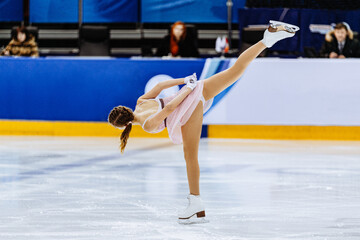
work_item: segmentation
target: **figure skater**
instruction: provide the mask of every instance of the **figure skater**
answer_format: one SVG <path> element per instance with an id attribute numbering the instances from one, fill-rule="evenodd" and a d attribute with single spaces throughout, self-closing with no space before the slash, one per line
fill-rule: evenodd
<path id="1" fill-rule="evenodd" d="M 157 133 L 167 128 L 170 139 L 176 144 L 183 144 L 183 150 L 186 163 L 187 175 L 190 193 L 188 196 L 189 203 L 186 209 L 178 215 L 179 223 L 189 223 L 206 222 L 205 217 L 205 209 L 200 196 L 199 182 L 200 172 L 198 161 L 198 152 L 203 120 L 203 113 L 209 108 L 209 104 L 214 97 L 239 79 L 249 64 L 254 59 L 266 48 L 270 48 L 280 40 L 294 36 L 299 27 L 285 23 L 274 21 L 270 21 L 270 26 L 265 30 L 263 39 L 249 48 L 239 56 L 234 65 L 228 69 L 214 75 L 205 80 L 197 81 L 195 74 L 181 79 L 174 79 L 158 83 L 153 89 L 138 98 L 136 107 L 134 111 L 127 107 L 123 106 L 118 106 L 112 109 L 108 118 L 109 123 L 115 127 L 120 128 L 125 128 L 121 136 L 121 152 L 124 151 L 133 124 L 142 126 L 145 131 L 151 133 Z M 187 84 L 181 90 L 174 95 L 163 99 L 156 98 L 162 90 L 178 85 Z"/>

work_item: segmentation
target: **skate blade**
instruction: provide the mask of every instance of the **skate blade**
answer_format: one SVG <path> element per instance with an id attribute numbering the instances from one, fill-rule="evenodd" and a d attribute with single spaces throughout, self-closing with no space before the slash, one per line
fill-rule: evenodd
<path id="1" fill-rule="evenodd" d="M 276 28 L 278 26 L 283 26 L 286 31 L 290 33 L 294 33 L 299 30 L 301 29 L 298 26 L 282 22 L 278 21 L 270 20 L 270 25 L 272 28 Z"/>
<path id="2" fill-rule="evenodd" d="M 199 219 L 196 215 L 188 219 L 178 219 L 178 223 L 183 225 L 200 224 L 206 223 L 210 222 L 204 217 L 200 217 Z"/>

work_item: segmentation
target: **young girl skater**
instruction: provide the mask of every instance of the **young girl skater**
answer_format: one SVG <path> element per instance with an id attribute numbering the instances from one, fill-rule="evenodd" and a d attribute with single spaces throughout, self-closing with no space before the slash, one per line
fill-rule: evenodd
<path id="1" fill-rule="evenodd" d="M 198 151 L 203 119 L 203 114 L 208 108 L 210 103 L 213 98 L 240 78 L 249 64 L 254 59 L 266 48 L 273 46 L 277 41 L 294 36 L 295 32 L 299 30 L 297 26 L 275 21 L 270 21 L 270 25 L 264 33 L 263 39 L 248 49 L 240 55 L 234 65 L 228 69 L 212 76 L 205 80 L 197 81 L 195 74 L 184 78 L 170 80 L 158 83 L 153 89 L 143 95 L 137 100 L 137 104 L 134 111 L 124 106 L 116 106 L 110 113 L 108 119 L 109 123 L 118 128 L 125 128 L 121 136 L 121 152 L 125 151 L 124 150 L 133 124 L 140 125 L 146 132 L 153 133 L 159 132 L 167 127 L 170 139 L 176 144 L 183 143 L 184 156 L 186 163 L 188 181 L 190 193 L 188 196 L 189 204 L 187 208 L 182 212 L 178 216 L 180 223 L 186 223 L 205 222 L 205 209 L 202 201 L 200 197 L 199 180 L 200 172 L 198 161 Z M 187 84 L 178 93 L 173 96 L 162 99 L 156 98 L 162 90 L 173 86 Z"/>

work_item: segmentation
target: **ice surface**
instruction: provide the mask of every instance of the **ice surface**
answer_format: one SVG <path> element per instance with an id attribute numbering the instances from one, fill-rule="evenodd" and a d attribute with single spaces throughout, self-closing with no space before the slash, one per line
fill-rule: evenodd
<path id="1" fill-rule="evenodd" d="M 209 223 L 196 225 L 179 225 L 176 218 L 178 209 L 186 208 L 188 189 L 184 159 L 181 146 L 172 144 L 169 139 L 142 139 L 130 138 L 126 154 L 120 155 L 117 138 L 48 137 L 1 136 L 0 141 L 0 240 L 79 239 L 195 239 L 199 240 L 248 239 L 286 239 L 327 240 L 360 239 L 360 142 L 312 141 L 280 141 L 203 139 L 200 144 L 201 194 L 206 206 L 206 212 Z"/>

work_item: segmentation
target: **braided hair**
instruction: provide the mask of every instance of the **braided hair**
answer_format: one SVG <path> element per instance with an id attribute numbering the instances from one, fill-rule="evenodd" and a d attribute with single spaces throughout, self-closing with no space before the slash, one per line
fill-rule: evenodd
<path id="1" fill-rule="evenodd" d="M 108 117 L 108 122 L 112 125 L 116 127 L 125 127 L 125 128 L 120 137 L 120 141 L 121 141 L 120 147 L 121 153 L 123 153 L 127 143 L 128 138 L 132 128 L 132 121 L 134 120 L 134 116 L 133 112 L 130 108 L 122 106 L 118 106 L 114 108 L 113 108 L 110 113 Z"/>

